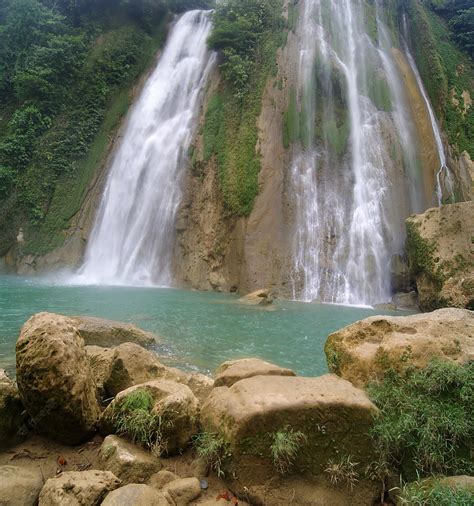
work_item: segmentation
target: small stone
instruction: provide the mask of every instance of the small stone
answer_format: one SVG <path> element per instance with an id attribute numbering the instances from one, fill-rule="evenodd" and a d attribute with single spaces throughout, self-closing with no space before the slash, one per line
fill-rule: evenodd
<path id="1" fill-rule="evenodd" d="M 202 479 L 201 481 L 200 479 L 200 485 L 202 490 L 207 490 L 209 485 L 208 486 L 208 481 L 206 479 Z"/>
<path id="2" fill-rule="evenodd" d="M 179 476 L 167 470 L 162 470 L 152 475 L 148 480 L 147 484 L 158 490 L 162 489 L 165 485 L 175 480 L 179 479 Z"/>
<path id="3" fill-rule="evenodd" d="M 102 464 L 105 469 L 112 472 L 121 479 L 124 484 L 133 483 L 142 483 L 148 480 L 152 474 L 156 473 L 161 467 L 161 461 L 150 453 L 118 436 L 110 435 L 105 438 L 100 449 L 99 457 Z"/>
<path id="4" fill-rule="evenodd" d="M 162 493 L 147 485 L 141 484 L 130 484 L 117 489 L 107 495 L 101 506 L 170 506 L 169 503 Z"/>
<path id="5" fill-rule="evenodd" d="M 53 478 L 48 479 L 41 492 L 39 499 L 39 506 L 88 505 L 95 505 L 100 503 L 108 493 L 120 486 L 120 480 L 112 473 L 107 471 L 93 470 L 79 471 L 64 472 Z"/>
<path id="6" fill-rule="evenodd" d="M 170 503 L 177 506 L 187 506 L 192 501 L 196 499 L 201 493 L 201 488 L 199 480 L 196 478 L 183 478 L 172 481 L 163 487 L 163 493 Z"/>

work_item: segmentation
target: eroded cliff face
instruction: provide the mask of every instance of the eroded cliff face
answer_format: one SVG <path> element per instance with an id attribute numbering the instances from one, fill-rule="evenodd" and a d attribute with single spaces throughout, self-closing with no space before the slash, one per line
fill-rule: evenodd
<path id="1" fill-rule="evenodd" d="M 295 37 L 290 31 L 285 48 L 277 52 L 277 75 L 268 78 L 263 95 L 261 111 L 257 121 L 258 129 L 257 151 L 260 155 L 262 168 L 259 175 L 259 192 L 249 217 L 234 217 L 226 210 L 219 186 L 217 161 L 214 156 L 206 163 L 203 158 L 203 138 L 202 131 L 205 112 L 211 96 L 219 88 L 220 80 L 218 70 L 212 74 L 202 109 L 200 124 L 194 144 L 194 162 L 190 164 L 177 226 L 178 238 L 175 250 L 175 271 L 178 283 L 195 288 L 248 292 L 263 286 L 269 287 L 277 294 L 289 296 L 289 270 L 291 253 L 288 208 L 285 196 L 287 185 L 287 169 L 289 161 L 289 152 L 283 147 L 282 126 L 283 114 L 288 105 L 288 88 L 291 84 L 295 64 L 290 57 Z"/>

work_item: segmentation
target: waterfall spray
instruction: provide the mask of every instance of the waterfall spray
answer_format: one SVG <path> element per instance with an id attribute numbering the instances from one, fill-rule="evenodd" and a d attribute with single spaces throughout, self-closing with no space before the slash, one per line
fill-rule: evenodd
<path id="1" fill-rule="evenodd" d="M 84 263 L 77 277 L 78 282 L 132 285 L 151 285 L 170 286 L 173 282 L 171 268 L 172 255 L 175 233 L 175 220 L 182 194 L 181 186 L 189 147 L 192 139 L 202 91 L 215 58 L 208 50 L 206 42 L 211 28 L 208 12 L 195 10 L 185 13 L 175 24 L 156 68 L 151 75 L 133 109 L 120 144 L 114 158 L 95 223 L 88 243 Z"/>
<path id="2" fill-rule="evenodd" d="M 393 104 L 405 99 L 398 91 L 399 84 L 391 58 L 390 49 L 379 44 L 368 33 L 363 2 L 355 0 L 304 0 L 297 30 L 299 62 L 297 95 L 301 129 L 305 133 L 295 145 L 291 173 L 295 209 L 293 283 L 294 297 L 305 300 L 318 299 L 327 302 L 370 305 L 391 298 L 389 266 L 391 255 L 403 252 L 404 234 L 404 218 L 423 206 L 415 201 L 422 183 L 416 172 L 415 148 L 408 133 L 415 127 L 410 123 L 407 104 Z"/>

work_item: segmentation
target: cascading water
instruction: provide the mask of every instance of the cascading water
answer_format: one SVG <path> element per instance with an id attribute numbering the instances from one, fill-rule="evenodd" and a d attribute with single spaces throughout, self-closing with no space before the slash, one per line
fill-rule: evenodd
<path id="1" fill-rule="evenodd" d="M 408 29 L 405 15 L 403 15 L 403 26 L 405 37 L 403 44 L 406 56 L 426 105 L 429 116 L 436 144 L 440 165 L 436 175 L 436 190 L 437 202 L 440 207 L 443 203 L 443 196 L 448 200 L 455 201 L 454 190 L 454 184 L 452 175 L 447 165 L 446 157 L 439 126 L 429 99 L 417 67 L 406 41 L 408 38 Z M 441 179 L 444 174 L 444 185 Z"/>
<path id="2" fill-rule="evenodd" d="M 297 31 L 299 58 L 296 96 L 300 122 L 299 143 L 295 148 L 291 174 L 296 210 L 294 245 L 293 289 L 295 298 L 352 304 L 371 304 L 389 299 L 391 294 L 389 267 L 391 256 L 403 251 L 404 233 L 404 220 L 410 213 L 423 207 L 418 196 L 422 194 L 421 177 L 417 168 L 416 152 L 408 133 L 414 129 L 408 111 L 388 45 L 374 40 L 364 22 L 367 3 L 355 0 L 305 0 Z M 378 18 L 378 27 L 384 29 L 383 22 Z"/>
<path id="3" fill-rule="evenodd" d="M 75 281 L 91 283 L 168 286 L 172 284 L 171 263 L 176 213 L 182 196 L 181 184 L 199 105 L 200 95 L 215 58 L 208 50 L 206 43 L 212 25 L 207 12 L 195 10 L 185 13 L 173 27 L 162 55 L 156 68 L 148 80 L 132 112 L 111 167 L 100 207 L 87 248 L 84 262 Z"/>

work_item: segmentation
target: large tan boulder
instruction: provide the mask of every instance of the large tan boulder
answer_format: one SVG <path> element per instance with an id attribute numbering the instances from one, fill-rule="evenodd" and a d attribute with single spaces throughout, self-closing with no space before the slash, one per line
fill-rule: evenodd
<path id="1" fill-rule="evenodd" d="M 424 368 L 434 357 L 459 363 L 464 363 L 474 360 L 474 312 L 468 310 L 454 309 L 441 309 L 433 312 L 408 316 L 373 316 L 357 322 L 329 335 L 325 347 L 325 351 L 329 369 L 357 386 L 362 387 L 372 380 L 381 379 L 388 369 L 401 370 L 409 366 Z"/>
<path id="2" fill-rule="evenodd" d="M 102 415 L 100 425 L 102 433 L 109 434 L 116 432 L 119 428 L 119 424 L 117 420 L 117 414 L 128 396 L 133 395 L 138 391 L 143 391 L 149 393 L 152 399 L 150 413 L 158 417 L 160 422 L 159 426 L 160 438 L 162 444 L 160 448 L 161 452 L 170 455 L 181 451 L 187 447 L 191 439 L 198 431 L 199 402 L 190 389 L 185 385 L 169 380 L 156 380 L 131 387 L 119 393 Z"/>
<path id="3" fill-rule="evenodd" d="M 238 299 L 238 302 L 248 305 L 259 305 L 263 306 L 273 304 L 273 298 L 269 289 L 261 289 L 246 295 Z"/>
<path id="4" fill-rule="evenodd" d="M 123 484 L 134 483 L 144 483 L 155 473 L 161 469 L 161 463 L 159 459 L 151 453 L 133 444 L 122 438 L 115 435 L 109 435 L 104 440 L 100 448 L 99 457 L 102 467 L 106 470 L 111 472 L 121 480 Z"/>
<path id="5" fill-rule="evenodd" d="M 128 323 L 93 317 L 79 316 L 70 317 L 74 323 L 79 333 L 84 340 L 86 345 L 94 345 L 104 347 L 113 347 L 126 342 L 132 342 L 142 346 L 150 346 L 159 342 L 159 337 L 153 333 L 145 331 L 132 324 Z"/>
<path id="6" fill-rule="evenodd" d="M 334 375 L 326 375 L 315 378 L 281 376 L 257 376 L 242 380 L 229 387 L 215 388 L 201 410 L 201 422 L 205 433 L 215 435 L 226 447 L 224 454 L 230 455 L 221 466 L 232 489 L 250 499 L 253 504 L 270 504 L 275 491 L 288 490 L 288 482 L 298 477 L 299 484 L 292 489 L 294 504 L 306 504 L 303 499 L 307 496 L 306 488 L 316 491 L 322 482 L 329 488 L 329 477 L 325 471 L 332 460 L 347 455 L 362 468 L 374 460 L 375 453 L 369 433 L 377 409 L 362 390 Z M 282 457 L 276 460 L 272 455 L 272 447 L 276 440 L 287 440 L 299 433 L 298 448 L 293 464 L 286 469 L 286 475 L 282 469 Z M 377 486 L 370 485 L 370 500 L 377 497 Z M 353 498 L 349 488 L 343 495 L 348 505 Z"/>
<path id="7" fill-rule="evenodd" d="M 119 488 L 108 494 L 104 501 L 102 502 L 102 506 L 171 506 L 165 498 L 163 494 L 150 486 L 143 484 L 129 484 L 120 488 Z"/>
<path id="8" fill-rule="evenodd" d="M 92 506 L 100 505 L 102 501 L 108 493 L 120 486 L 120 480 L 112 473 L 107 471 L 93 470 L 87 471 L 72 471 L 64 472 L 55 477 L 48 479 L 40 493 L 39 500 L 39 506 L 81 506 L 85 505 Z"/>
<path id="9" fill-rule="evenodd" d="M 474 224 L 474 201 L 470 201 L 433 208 L 428 210 L 423 214 L 410 216 L 406 221 L 407 235 L 407 251 L 410 269 L 415 278 L 419 296 L 419 302 L 422 310 L 431 310 L 443 307 L 453 307 L 474 309 Z"/>
<path id="10" fill-rule="evenodd" d="M 30 470 L 21 467 L 10 465 L 0 466 L 0 506 L 34 506 L 38 504 L 38 498 L 43 486 L 43 480 L 40 469 Z"/>
<path id="11" fill-rule="evenodd" d="M 124 343 L 114 348 L 104 348 L 96 346 L 86 346 L 86 351 L 89 357 L 95 381 L 101 397 L 106 398 L 114 397 L 119 392 L 135 385 L 158 379 L 165 379 L 178 382 L 187 385 L 193 392 L 199 400 L 205 400 L 215 384 L 212 379 L 202 374 L 185 372 L 174 368 L 165 366 L 160 362 L 159 357 L 152 352 L 134 343 Z"/>
<path id="12" fill-rule="evenodd" d="M 88 357 L 84 349 L 84 342 L 72 321 L 66 317 L 49 313 L 38 313 L 29 319 L 22 327 L 16 347 L 17 383 L 23 403 L 38 431 L 47 436 L 67 444 L 77 444 L 93 434 L 100 412 L 96 396 L 96 390 Z"/>
<path id="13" fill-rule="evenodd" d="M 0 369 L 0 450 L 16 443 L 20 438 L 20 434 L 24 424 L 25 420 L 24 410 L 16 384 L 11 380 L 3 369 Z"/>
<path id="14" fill-rule="evenodd" d="M 295 376 L 295 374 L 292 370 L 284 368 L 256 358 L 247 358 L 243 359 L 223 362 L 215 372 L 214 387 L 225 386 L 231 386 L 238 381 L 247 378 L 260 375 L 277 376 Z"/>

